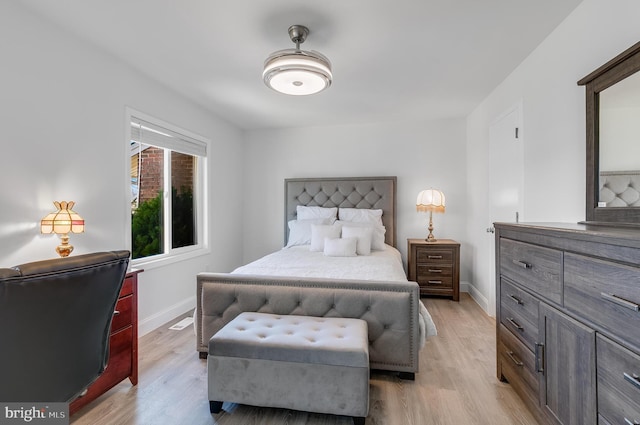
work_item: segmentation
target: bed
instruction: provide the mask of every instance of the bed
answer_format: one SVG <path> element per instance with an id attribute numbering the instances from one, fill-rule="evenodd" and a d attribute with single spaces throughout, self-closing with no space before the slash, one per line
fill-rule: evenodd
<path id="1" fill-rule="evenodd" d="M 599 187 L 599 207 L 636 207 L 640 206 L 640 170 L 632 171 L 604 171 L 600 172 Z"/>
<path id="2" fill-rule="evenodd" d="M 419 352 L 426 337 L 436 333 L 431 317 L 420 301 L 418 283 L 407 281 L 400 254 L 396 247 L 396 177 L 363 177 L 359 178 L 310 178 L 285 180 L 284 248 L 228 273 L 200 273 L 197 278 L 197 304 L 195 324 L 198 350 L 203 358 L 207 355 L 209 338 L 241 312 L 249 311 L 329 317 L 359 317 L 368 323 L 370 345 L 369 349 L 371 368 L 399 372 L 402 377 L 411 379 L 418 370 Z M 297 214 L 329 210 L 336 208 L 336 218 L 348 218 L 355 221 L 327 221 L 327 217 L 303 216 Z M 372 234 L 371 251 L 366 253 L 366 242 L 361 253 L 362 237 L 350 238 L 344 236 L 348 230 L 358 236 Z M 373 226 L 356 224 L 358 217 L 379 221 L 371 232 L 357 230 Z M 339 227 L 343 237 L 319 238 L 324 232 L 335 231 L 334 227 Z M 332 251 L 328 245 L 348 245 L 348 257 L 339 249 Z M 305 240 L 309 235 L 307 225 L 313 229 L 314 240 Z M 321 250 L 318 244 L 321 238 L 327 243 Z M 360 255 L 352 256 L 354 247 Z"/>

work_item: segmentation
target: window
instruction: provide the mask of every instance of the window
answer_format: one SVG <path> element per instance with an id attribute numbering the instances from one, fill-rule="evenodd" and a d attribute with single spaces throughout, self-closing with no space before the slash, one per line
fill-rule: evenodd
<path id="1" fill-rule="evenodd" d="M 189 136 L 188 132 L 147 117 L 141 118 L 136 114 L 130 114 L 130 143 L 131 211 L 131 245 L 132 259 L 159 259 L 205 247 L 204 190 L 207 143 L 194 136 Z"/>

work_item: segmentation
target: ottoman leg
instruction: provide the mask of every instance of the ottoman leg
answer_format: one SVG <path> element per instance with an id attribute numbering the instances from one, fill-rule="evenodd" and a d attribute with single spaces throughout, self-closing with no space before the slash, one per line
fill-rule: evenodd
<path id="1" fill-rule="evenodd" d="M 223 402 L 219 401 L 209 401 L 210 408 L 210 412 L 212 413 L 216 413 L 216 414 L 220 412 L 223 404 Z"/>
<path id="2" fill-rule="evenodd" d="M 353 419 L 354 425 L 364 425 L 365 423 L 365 418 L 363 417 L 353 417 Z"/>

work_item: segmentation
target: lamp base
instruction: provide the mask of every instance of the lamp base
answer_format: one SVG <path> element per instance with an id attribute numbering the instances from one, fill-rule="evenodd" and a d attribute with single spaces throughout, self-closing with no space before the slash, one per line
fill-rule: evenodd
<path id="1" fill-rule="evenodd" d="M 61 244 L 56 247 L 56 251 L 59 255 L 61 257 L 68 257 L 71 253 L 73 251 L 74 247 L 68 243 L 70 237 L 66 234 L 60 236 L 61 240 Z"/>
<path id="2" fill-rule="evenodd" d="M 432 211 L 430 211 L 429 220 L 429 225 L 428 227 L 429 233 L 426 239 L 424 240 L 427 242 L 437 242 L 437 240 L 432 233 L 434 229 L 432 219 Z"/>

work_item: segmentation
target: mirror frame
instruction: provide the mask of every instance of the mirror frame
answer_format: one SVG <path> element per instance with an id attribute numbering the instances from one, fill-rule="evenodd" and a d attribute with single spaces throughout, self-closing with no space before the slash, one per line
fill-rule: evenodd
<path id="1" fill-rule="evenodd" d="M 586 224 L 625 225 L 640 226 L 640 207 L 612 207 L 598 208 L 599 189 L 599 93 L 605 89 L 632 75 L 640 70 L 640 41 L 588 75 L 578 81 L 578 85 L 584 85 L 586 90 Z"/>

